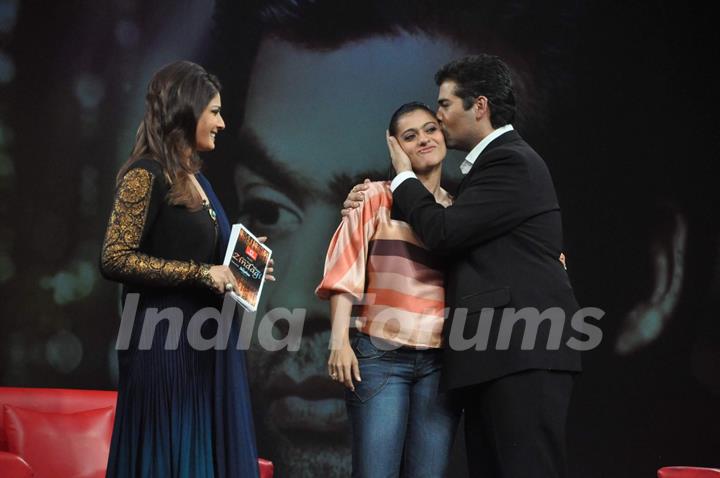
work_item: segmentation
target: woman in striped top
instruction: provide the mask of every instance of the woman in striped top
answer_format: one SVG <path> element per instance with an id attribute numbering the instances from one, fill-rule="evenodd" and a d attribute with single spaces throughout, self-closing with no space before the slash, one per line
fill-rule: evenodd
<path id="1" fill-rule="evenodd" d="M 345 217 L 332 238 L 326 258 L 324 277 L 316 291 L 318 297 L 330 300 L 332 323 L 329 369 L 330 377 L 346 386 L 346 402 L 352 430 L 353 477 L 399 476 L 401 470 L 406 477 L 436 477 L 444 475 L 460 412 L 447 395 L 438 390 L 441 365 L 440 350 L 445 303 L 441 262 L 427 251 L 408 225 L 393 210 L 389 182 L 374 182 L 369 185 L 362 205 Z M 442 162 L 447 152 L 444 139 L 434 114 L 428 107 L 419 103 L 410 103 L 400 107 L 392 116 L 389 128 L 411 160 L 415 174 L 442 205 L 449 206 L 453 198 L 440 186 Z M 358 331 L 350 340 L 351 313 L 355 318 Z"/>

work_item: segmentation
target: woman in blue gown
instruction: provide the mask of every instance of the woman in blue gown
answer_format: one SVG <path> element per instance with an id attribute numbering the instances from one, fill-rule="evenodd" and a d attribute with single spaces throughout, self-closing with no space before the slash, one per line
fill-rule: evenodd
<path id="1" fill-rule="evenodd" d="M 115 198 L 102 249 L 101 270 L 106 278 L 123 283 L 123 300 L 129 311 L 136 307 L 131 331 L 121 329 L 118 354 L 120 375 L 117 406 L 107 473 L 108 478 L 153 477 L 201 478 L 254 477 L 258 475 L 257 453 L 243 350 L 237 350 L 239 313 L 234 314 L 229 335 L 219 333 L 218 320 L 192 321 L 193 314 L 204 308 L 222 309 L 222 293 L 236 285 L 230 269 L 220 264 L 229 238 L 229 223 L 208 181 L 200 173 L 201 162 L 197 153 L 214 149 L 216 135 L 225 127 L 220 111 L 220 82 L 197 64 L 183 61 L 166 66 L 154 75 L 147 90 L 145 115 L 139 127 L 132 153 L 118 174 Z M 208 347 L 209 338 L 229 336 L 229 343 L 218 342 Z"/>

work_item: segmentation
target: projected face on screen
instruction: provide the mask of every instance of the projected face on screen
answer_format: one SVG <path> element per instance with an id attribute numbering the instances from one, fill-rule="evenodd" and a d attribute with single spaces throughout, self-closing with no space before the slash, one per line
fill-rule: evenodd
<path id="1" fill-rule="evenodd" d="M 437 88 L 432 80 L 435 69 L 449 59 L 464 53 L 448 43 L 423 36 L 401 36 L 390 38 L 372 38 L 328 52 L 310 51 L 280 40 L 264 40 L 251 76 L 243 135 L 247 146 L 242 162 L 235 167 L 234 178 L 241 211 L 240 220 L 257 233 L 269 236 L 281 279 L 265 291 L 266 311 L 278 307 L 307 309 L 303 339 L 299 353 L 251 351 L 249 356 L 255 407 L 259 410 L 257 425 L 260 442 L 271 446 L 287 476 L 348 476 L 350 463 L 349 438 L 341 386 L 327 378 L 327 366 L 330 319 L 328 303 L 314 297 L 314 289 L 320 281 L 329 240 L 340 221 L 341 203 L 351 186 L 363 178 L 382 179 L 388 177 L 389 160 L 384 137 L 390 115 L 400 104 L 416 99 L 434 105 Z"/>

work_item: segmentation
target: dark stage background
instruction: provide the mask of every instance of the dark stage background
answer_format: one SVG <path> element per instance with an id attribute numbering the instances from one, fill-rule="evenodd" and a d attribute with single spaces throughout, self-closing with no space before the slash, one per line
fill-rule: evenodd
<path id="1" fill-rule="evenodd" d="M 339 220 L 341 197 L 320 193 L 297 205 L 288 193 L 293 177 L 322 190 L 333 179 L 341 192 L 366 174 L 380 180 L 388 169 L 383 134 L 391 112 L 402 103 L 416 98 L 434 104 L 433 71 L 447 60 L 480 50 L 503 56 L 515 70 L 523 116 L 515 125 L 550 165 L 563 209 L 568 266 L 580 304 L 604 309 L 602 345 L 584 355 L 585 371 L 577 378 L 570 416 L 569 443 L 572 477 L 651 477 L 662 465 L 720 466 L 720 316 L 720 222 L 717 218 L 718 96 L 713 68 L 720 44 L 710 8 L 667 2 L 386 1 L 213 2 L 208 0 L 140 2 L 136 0 L 43 2 L 0 0 L 0 385 L 111 389 L 117 385 L 114 340 L 119 319 L 118 286 L 100 278 L 97 263 L 118 167 L 126 159 L 142 110 L 145 85 L 156 68 L 180 58 L 198 61 L 220 76 L 227 131 L 218 137 L 218 150 L 206 157 L 206 169 L 230 216 L 269 236 L 276 254 L 278 283 L 267 287 L 261 312 L 274 307 L 306 307 L 310 314 L 300 352 L 249 352 L 261 454 L 276 462 L 279 476 L 347 476 L 350 461 L 341 391 L 328 385 L 313 395 L 302 389 L 315 375 L 324 377 L 328 332 L 327 306 L 311 294 L 321 277 L 325 248 Z M 457 446 L 451 476 L 465 476 L 462 448 Z M 447 183 L 452 185 L 459 162 L 457 154 L 446 161 Z"/>

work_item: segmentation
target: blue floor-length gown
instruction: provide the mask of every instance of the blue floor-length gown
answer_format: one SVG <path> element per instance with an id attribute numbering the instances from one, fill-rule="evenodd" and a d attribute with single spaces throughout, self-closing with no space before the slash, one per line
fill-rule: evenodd
<path id="1" fill-rule="evenodd" d="M 129 294 L 140 294 L 127 350 L 118 350 L 119 366 L 118 400 L 107 474 L 110 478 L 207 478 L 254 477 L 258 475 L 257 455 L 244 352 L 237 349 L 240 314 L 235 314 L 227 348 L 200 350 L 187 336 L 192 315 L 206 307 L 222 308 L 222 298 L 209 289 L 203 267 L 221 262 L 229 237 L 229 225 L 223 210 L 208 181 L 201 174 L 195 175 L 210 201 L 203 209 L 192 211 L 182 206 L 171 206 L 167 200 L 168 185 L 157 162 L 142 158 L 127 172 L 118 188 L 103 248 L 101 270 L 106 277 L 122 282 L 125 305 L 130 304 Z M 202 325 L 201 336 L 206 339 L 216 336 L 217 322 L 210 320 Z M 167 315 L 180 315 L 181 319 L 152 319 L 153 308 Z M 156 323 L 154 334 L 146 333 Z"/>

